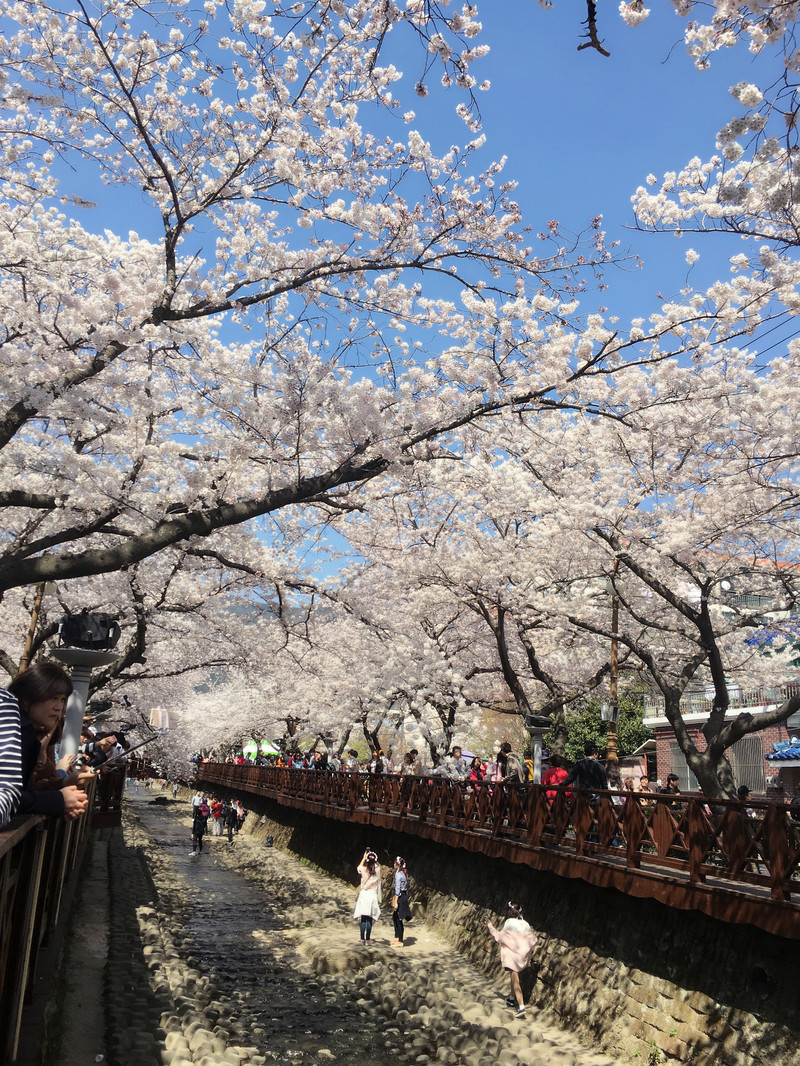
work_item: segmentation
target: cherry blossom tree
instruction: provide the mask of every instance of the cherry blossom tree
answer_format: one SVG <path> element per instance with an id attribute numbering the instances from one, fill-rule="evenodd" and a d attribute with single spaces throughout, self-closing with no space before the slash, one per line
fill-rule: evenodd
<path id="1" fill-rule="evenodd" d="M 798 592 L 798 541 L 795 530 L 796 499 L 786 488 L 797 483 L 797 458 L 793 451 L 777 455 L 786 398 L 783 367 L 777 377 L 741 367 L 709 381 L 705 397 L 700 375 L 691 375 L 696 388 L 694 403 L 683 406 L 678 419 L 656 406 L 620 427 L 593 420 L 571 425 L 558 441 L 561 470 L 551 465 L 546 480 L 548 500 L 542 500 L 540 481 L 531 481 L 532 523 L 549 511 L 557 538 L 573 543 L 572 564 L 539 600 L 537 607 L 609 642 L 614 638 L 641 666 L 664 698 L 665 712 L 688 763 L 708 795 L 733 794 L 735 782 L 725 752 L 740 738 L 786 719 L 800 707 L 800 699 L 776 697 L 772 710 L 728 716 L 731 689 L 777 688 L 796 674 L 788 641 L 783 654 L 765 657 L 750 639 L 768 620 L 777 630 L 794 609 Z M 679 701 L 690 685 L 712 692 L 711 709 L 699 741 L 684 724 Z M 619 629 L 612 629 L 608 603 L 613 595 L 620 604 Z M 543 468 L 542 440 L 536 440 L 531 457 Z M 770 464 L 756 462 L 759 453 L 772 455 Z"/>
<path id="2" fill-rule="evenodd" d="M 305 708 L 305 718 L 319 733 L 335 737 L 333 746 L 341 753 L 351 736 L 362 736 L 372 748 L 385 745 L 410 747 L 411 736 L 435 766 L 457 738 L 464 738 L 474 726 L 476 704 L 474 625 L 466 627 L 448 595 L 409 584 L 408 575 L 376 564 L 365 568 L 352 568 L 326 587 L 326 596 L 320 600 L 306 646 L 294 641 L 295 677 L 304 674 L 313 678 L 309 695 L 297 702 Z"/>
<path id="3" fill-rule="evenodd" d="M 254 1 L 146 4 L 109 0 L 98 6 L 1 3 L 0 69 L 5 121 L 0 157 L 0 452 L 0 586 L 16 630 L 34 583 L 82 581 L 83 605 L 121 604 L 132 624 L 121 664 L 100 679 L 109 686 L 136 677 L 155 700 L 191 628 L 199 639 L 187 661 L 185 703 L 192 704 L 202 671 L 236 666 L 257 704 L 224 698 L 219 677 L 205 695 L 208 707 L 238 705 L 250 728 L 275 729 L 288 713 L 308 714 L 311 730 L 373 734 L 388 714 L 419 716 L 434 750 L 451 737 L 486 671 L 499 670 L 520 709 L 562 701 L 605 676 L 610 588 L 624 607 L 618 640 L 651 676 L 670 706 L 704 672 L 716 695 L 703 753 L 672 723 L 690 764 L 707 790 L 730 791 L 726 748 L 759 723 L 725 719 L 727 685 L 764 667 L 743 639 L 763 619 L 721 607 L 720 582 L 732 576 L 767 583 L 776 614 L 792 608 L 796 559 L 798 343 L 767 340 L 797 315 L 796 120 L 797 56 L 790 47 L 794 5 L 715 3 L 708 24 L 690 23 L 688 44 L 699 67 L 742 38 L 780 54 L 779 77 L 766 90 L 742 81 L 733 90 L 737 112 L 719 136 L 719 155 L 645 183 L 633 200 L 638 226 L 703 241 L 736 239 L 728 274 L 709 285 L 690 285 L 629 321 L 604 308 L 583 312 L 578 299 L 612 259 L 598 218 L 578 248 L 553 225 L 528 231 L 501 161 L 487 161 L 474 107 L 480 26 L 473 5 L 306 2 L 289 6 Z M 349 528 L 355 545 L 373 565 L 320 608 L 318 593 L 292 598 L 302 581 L 265 558 L 265 545 L 302 550 L 316 534 L 368 509 L 397 542 Z M 417 115 L 435 71 L 462 92 L 457 110 L 462 145 Z M 421 73 L 405 86 L 389 33 L 422 47 Z M 236 603 L 248 609 L 270 598 L 263 627 L 231 636 Z M 412 499 L 428 483 L 441 500 L 412 503 L 400 522 L 385 510 L 390 497 Z M 418 574 L 403 587 L 398 560 L 409 563 L 408 544 L 419 554 Z M 647 10 L 638 2 L 620 6 L 626 22 L 640 22 Z M 252 666 L 267 648 L 271 674 Z M 104 182 L 101 209 L 87 199 Z M 686 249 L 690 269 L 702 251 Z"/>
<path id="4" fill-rule="evenodd" d="M 582 251 L 566 246 L 555 228 L 532 247 L 500 161 L 481 164 L 482 140 L 468 104 L 477 85 L 468 70 L 482 52 L 473 7 L 445 17 L 436 5 L 317 2 L 286 7 L 255 2 L 147 5 L 114 1 L 91 8 L 81 2 L 67 12 L 43 3 L 0 5 L 6 31 L 0 47 L 0 68 L 7 116 L 0 165 L 3 201 L 0 358 L 3 362 L 0 501 L 5 517 L 0 589 L 118 571 L 169 547 L 298 506 L 322 512 L 347 505 L 352 489 L 401 463 L 429 462 L 447 449 L 457 428 L 505 406 L 572 403 L 583 371 L 596 370 L 597 355 L 576 354 L 579 335 L 572 296 L 610 259 L 598 221 Z M 458 109 L 468 143 L 439 150 L 420 131 L 399 71 L 382 53 L 392 29 L 423 38 L 428 54 L 466 93 Z M 143 232 L 94 227 L 87 192 L 102 182 L 108 211 L 132 218 Z"/>
<path id="5" fill-rule="evenodd" d="M 554 581 L 562 581 L 569 564 L 569 545 L 554 550 L 554 540 L 541 541 L 540 528 L 528 519 L 533 500 L 529 474 L 511 462 L 493 463 L 491 450 L 486 454 L 475 454 L 471 461 L 427 472 L 400 492 L 378 499 L 347 525 L 347 536 L 371 565 L 394 569 L 406 587 L 434 590 L 458 621 L 470 649 L 471 663 L 465 664 L 465 676 L 471 683 L 474 696 L 483 706 L 511 711 L 523 719 L 533 714 L 554 716 L 561 747 L 565 735 L 564 707 L 602 685 L 609 674 L 609 647 L 537 605 Z M 519 440 L 519 431 L 514 427 L 512 439 Z"/>

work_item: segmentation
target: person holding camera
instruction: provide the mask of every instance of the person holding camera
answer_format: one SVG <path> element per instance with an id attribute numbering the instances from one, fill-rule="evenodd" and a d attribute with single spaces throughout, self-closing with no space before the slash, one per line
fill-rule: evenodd
<path id="1" fill-rule="evenodd" d="M 380 868 L 377 855 L 371 848 L 367 848 L 357 869 L 361 879 L 360 889 L 354 910 L 354 917 L 360 921 L 360 940 L 362 944 L 370 942 L 373 922 L 380 917 Z"/>

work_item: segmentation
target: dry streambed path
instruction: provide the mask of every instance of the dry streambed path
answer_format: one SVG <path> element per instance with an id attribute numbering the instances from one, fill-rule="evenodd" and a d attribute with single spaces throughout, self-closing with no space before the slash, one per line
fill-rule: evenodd
<path id="1" fill-rule="evenodd" d="M 190 806 L 184 801 L 156 801 L 143 791 L 132 795 L 125 817 L 125 844 L 112 859 L 115 886 L 111 909 L 118 919 L 111 947 L 110 986 L 116 1011 L 108 1030 L 108 1058 L 111 1066 L 239 1066 L 272 1062 L 308 1065 L 341 1062 L 351 1066 L 442 1063 L 446 1066 L 616 1066 L 615 1060 L 589 1049 L 530 1010 L 519 1020 L 506 1005 L 507 977 L 501 971 L 493 982 L 419 922 L 408 924 L 405 948 L 394 948 L 388 901 L 383 902 L 387 919 L 375 924 L 371 946 L 361 947 L 352 913 L 356 889 L 325 875 L 289 855 L 241 834 L 230 847 L 225 838 L 206 837 L 202 855 L 190 856 Z"/>

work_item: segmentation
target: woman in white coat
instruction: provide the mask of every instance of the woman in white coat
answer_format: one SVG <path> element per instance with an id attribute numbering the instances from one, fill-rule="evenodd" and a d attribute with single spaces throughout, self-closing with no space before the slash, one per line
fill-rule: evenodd
<path id="1" fill-rule="evenodd" d="M 354 917 L 360 920 L 360 940 L 362 944 L 370 942 L 373 921 L 380 917 L 380 868 L 376 853 L 367 848 L 357 869 L 361 879 L 361 884 L 354 911 Z"/>

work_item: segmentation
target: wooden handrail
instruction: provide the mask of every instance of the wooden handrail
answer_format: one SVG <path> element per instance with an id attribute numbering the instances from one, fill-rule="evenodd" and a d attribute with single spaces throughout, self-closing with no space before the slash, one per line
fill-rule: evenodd
<path id="1" fill-rule="evenodd" d="M 7 830 L 0 832 L 0 1004 L 0 1062 L 13 1063 L 16 1059 L 23 1008 L 33 988 L 38 954 L 43 942 L 59 921 L 64 886 L 75 868 L 83 848 L 90 820 L 88 816 L 72 821 L 37 816 L 15 819 Z M 90 810 L 94 799 L 95 780 L 87 784 Z"/>
<path id="2" fill-rule="evenodd" d="M 379 826 L 601 885 L 683 909 L 698 909 L 722 921 L 748 922 L 781 936 L 800 939 L 800 827 L 788 805 L 763 801 L 709 801 L 699 793 L 675 795 L 578 790 L 571 793 L 528 783 L 518 787 L 487 782 L 476 787 L 446 778 L 356 774 L 205 762 L 197 767 L 196 783 L 203 787 L 219 786 L 275 800 L 279 804 L 334 819 Z"/>

